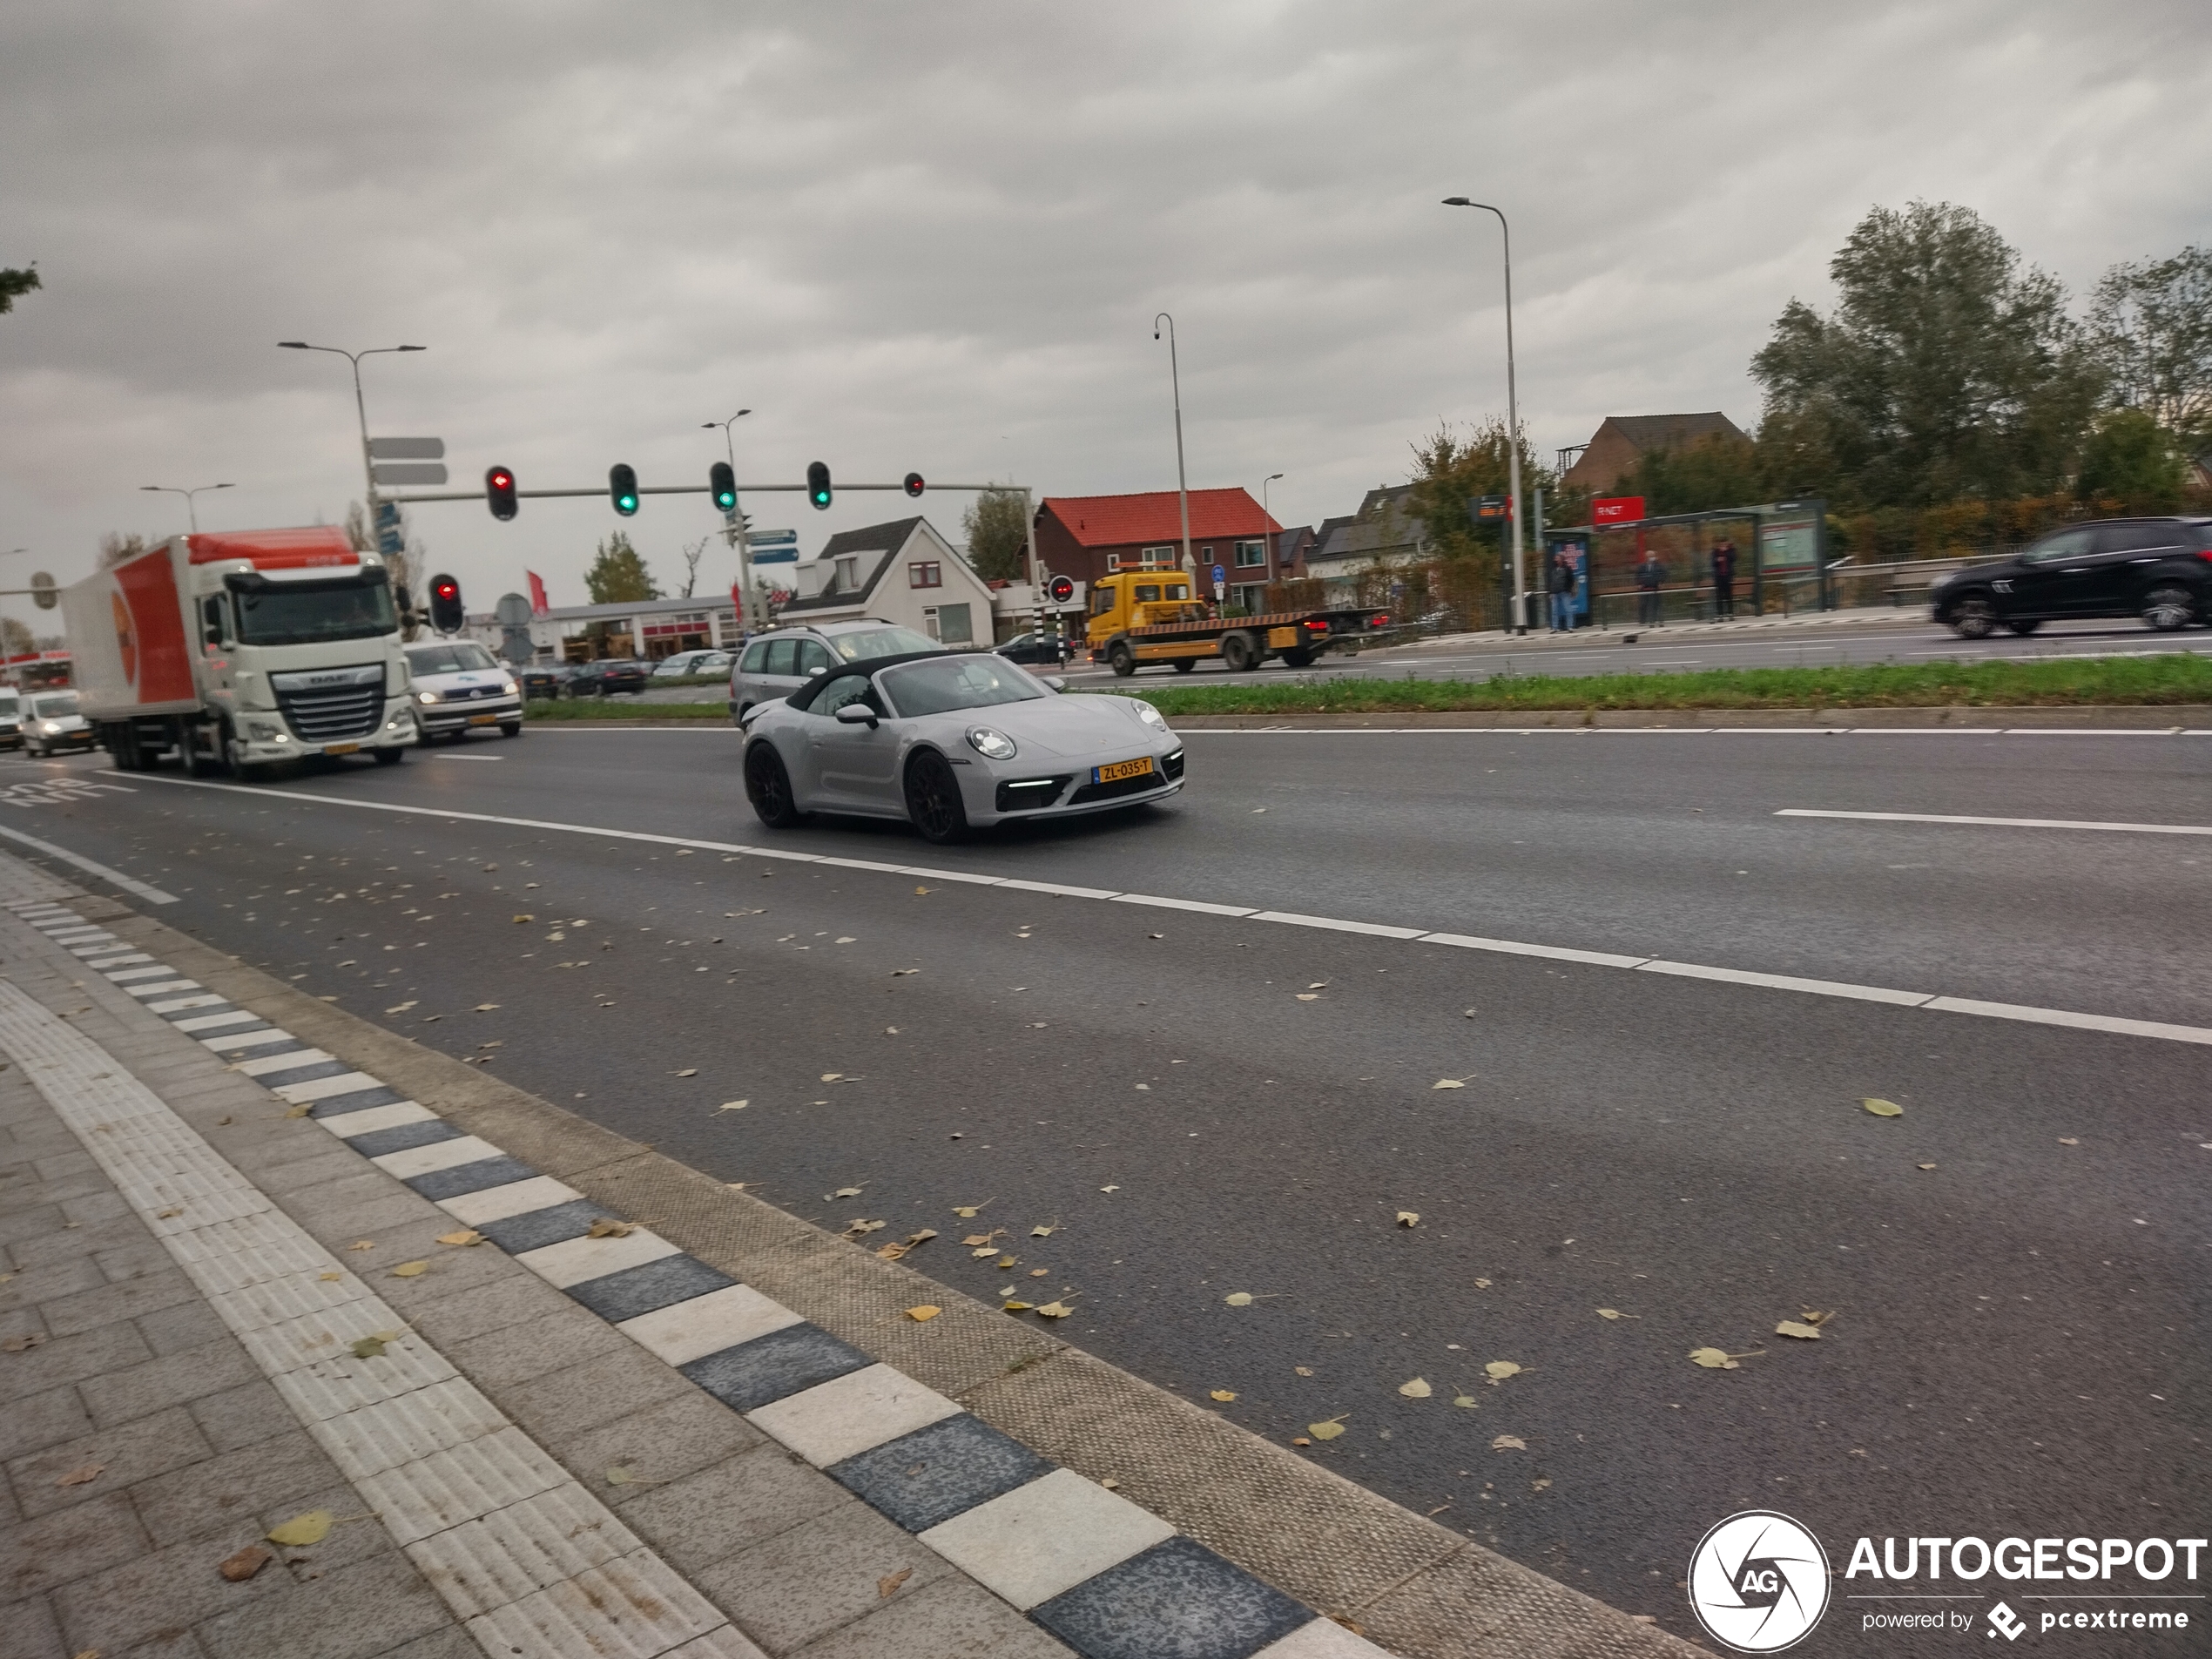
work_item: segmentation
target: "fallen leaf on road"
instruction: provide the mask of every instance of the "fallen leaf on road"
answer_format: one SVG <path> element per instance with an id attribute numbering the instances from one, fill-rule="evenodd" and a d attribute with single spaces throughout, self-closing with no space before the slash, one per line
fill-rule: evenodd
<path id="1" fill-rule="evenodd" d="M 1904 1108 L 1892 1102 L 1878 1098 L 1866 1098 L 1862 1101 L 1863 1109 L 1870 1114 L 1887 1117 L 1895 1117 L 1903 1116 Z"/>
<path id="2" fill-rule="evenodd" d="M 840 945 L 856 942 L 856 939 L 853 936 L 840 936 L 833 941 L 837 944 Z"/>
<path id="3" fill-rule="evenodd" d="M 837 1189 L 833 1194 L 826 1196 L 832 1200 L 840 1199 L 862 1195 L 864 1189 L 860 1186 L 849 1186 Z"/>
<path id="4" fill-rule="evenodd" d="M 518 914 L 514 915 L 512 919 L 515 923 L 521 924 L 534 922 L 536 919 L 533 914 Z"/>
<path id="5" fill-rule="evenodd" d="M 1032 1310 L 1033 1305 L 1019 1300 L 1008 1300 L 1001 1305 L 1002 1311 L 1016 1312 Z"/>
<path id="6" fill-rule="evenodd" d="M 312 1105 L 294 1105 L 286 1111 L 284 1116 L 288 1119 L 294 1119 L 306 1117 L 311 1115 L 313 1109 Z"/>
<path id="7" fill-rule="evenodd" d="M 428 1270 L 428 1263 L 421 1259 L 401 1264 L 390 1270 L 390 1277 L 410 1278 L 421 1276 Z"/>
<path id="8" fill-rule="evenodd" d="M 887 1599 L 897 1592 L 912 1575 L 914 1569 L 910 1566 L 880 1578 L 878 1584 L 878 1599 Z"/>
<path id="9" fill-rule="evenodd" d="M 677 1071 L 671 1074 L 680 1078 L 698 1076 L 698 1068 L 692 1068 Z"/>
<path id="10" fill-rule="evenodd" d="M 1936 1170 L 1939 1166 L 1934 1163 L 1920 1163 L 1916 1166 L 1920 1170 L 1925 1171 Z"/>
<path id="11" fill-rule="evenodd" d="M 1610 1308 L 1602 1307 L 1595 1310 L 1600 1317 L 1608 1320 L 1618 1320 L 1622 1317 L 1619 1311 Z"/>
<path id="12" fill-rule="evenodd" d="M 1487 1289 L 1491 1287 L 1493 1281 L 1487 1278 L 1478 1278 L 1472 1281 L 1477 1288 Z"/>
<path id="13" fill-rule="evenodd" d="M 350 1345 L 353 1354 L 359 1359 L 374 1358 L 383 1354 L 391 1338 L 384 1333 L 376 1333 L 359 1339 Z"/>
<path id="14" fill-rule="evenodd" d="M 1457 1089 L 1464 1088 L 1463 1080 L 1445 1078 L 1439 1080 L 1432 1085 L 1432 1090 Z"/>
<path id="15" fill-rule="evenodd" d="M 1310 1001 L 1318 1000 L 1318 994 L 1311 993 L 1300 993 L 1297 995 L 1297 1000 Z"/>
<path id="16" fill-rule="evenodd" d="M 1548 1488 L 1552 1484 L 1551 1479 L 1547 1478 L 1536 1480 L 1531 1482 L 1532 1490 L 1541 1491 Z"/>
<path id="17" fill-rule="evenodd" d="M 1312 1368 L 1301 1366 L 1293 1367 L 1295 1373 L 1303 1377 L 1310 1377 L 1313 1375 Z"/>
<path id="18" fill-rule="evenodd" d="M 342 1273 L 335 1271 L 320 1273 L 318 1277 L 320 1282 L 336 1282 L 341 1280 L 344 1277 Z"/>
<path id="19" fill-rule="evenodd" d="M 2080 1143 L 2078 1137 L 2060 1137 L 2058 1143 L 2069 1146 L 2077 1146 Z"/>
<path id="20" fill-rule="evenodd" d="M 917 968 L 909 968 L 893 971 L 891 976 L 894 977 L 904 976 L 918 974 L 921 970 Z"/>
<path id="21" fill-rule="evenodd" d="M 497 1010 L 502 1005 L 489 1003 L 475 1005 L 473 1011 L 484 1012 Z"/>
<path id="22" fill-rule="evenodd" d="M 1234 1391 L 1222 1390 L 1211 1391 L 1210 1396 L 1214 1401 L 1225 1403 L 1235 1400 L 1238 1397 Z"/>
<path id="23" fill-rule="evenodd" d="M 395 1014 L 407 1011 L 418 1005 L 416 1001 L 411 1000 L 385 1009 L 386 1014 Z"/>
<path id="24" fill-rule="evenodd" d="M 1039 1306 L 1036 1310 L 1042 1318 L 1063 1318 L 1072 1314 L 1076 1310 L 1072 1305 L 1061 1301 L 1056 1301 Z"/>
<path id="25" fill-rule="evenodd" d="M 1406 1211 L 1399 1211 L 1396 1215 L 1397 1225 L 1406 1228 L 1411 1228 L 1416 1225 L 1420 1219 L 1419 1212 Z"/>
<path id="26" fill-rule="evenodd" d="M 1264 806 L 1258 808 L 1251 809 L 1252 815 L 1256 815 L 1264 814 L 1269 810 Z"/>
<path id="27" fill-rule="evenodd" d="M 745 1109 L 749 1104 L 749 1099 L 741 1099 L 724 1103 L 716 1109 L 717 1113 Z"/>
<path id="28" fill-rule="evenodd" d="M 1109 1184 L 1100 1188 L 1101 1192 L 1109 1194 L 1119 1190 L 1118 1185 Z"/>
<path id="29" fill-rule="evenodd" d="M 316 1509 L 300 1514 L 273 1527 L 265 1535 L 268 1541 L 289 1548 L 304 1548 L 318 1543 L 325 1538 L 334 1522 L 334 1516 L 328 1510 Z"/>
<path id="30" fill-rule="evenodd" d="M 1019 1258 L 1010 1254 L 1002 1254 L 995 1261 L 995 1265 L 1001 1269 L 1008 1269 L 1017 1265 Z"/>
<path id="31" fill-rule="evenodd" d="M 1431 1385 L 1423 1378 L 1417 1377 L 1399 1386 L 1397 1392 L 1402 1396 L 1411 1399 L 1426 1399 L 1431 1397 L 1433 1391 Z"/>
<path id="32" fill-rule="evenodd" d="M 244 1547 L 219 1562 L 216 1570 L 226 1580 L 234 1582 L 241 1582 L 251 1579 L 273 1558 L 273 1553 L 261 1546 L 257 1544 Z"/>
<path id="33" fill-rule="evenodd" d="M 1527 1450 L 1525 1440 L 1518 1437 L 1501 1433 L 1494 1439 L 1490 1448 L 1494 1450 Z"/>
<path id="34" fill-rule="evenodd" d="M 1797 1321 L 1785 1319 L 1779 1322 L 1775 1328 L 1777 1335 L 1801 1339 L 1818 1339 L 1822 1333 L 1816 1325 Z"/>
<path id="35" fill-rule="evenodd" d="M 1514 1362 L 1500 1360 L 1489 1362 L 1485 1366 L 1485 1372 L 1494 1384 L 1520 1374 L 1524 1368 Z"/>
<path id="36" fill-rule="evenodd" d="M 352 1252 L 364 1251 L 372 1250 L 376 1247 L 372 1240 L 361 1239 L 347 1246 L 347 1250 Z"/>
<path id="37" fill-rule="evenodd" d="M 160 1219 L 172 1218 L 182 1214 L 183 1211 L 182 1206 L 172 1206 L 156 1213 L 156 1218 Z"/>
<path id="38" fill-rule="evenodd" d="M 1479 1409 L 1479 1401 L 1472 1396 L 1463 1394 L 1453 1397 L 1453 1404 L 1458 1407 Z"/>
<path id="39" fill-rule="evenodd" d="M 471 1246 L 479 1244 L 485 1241 L 485 1236 L 475 1229 L 464 1229 L 438 1236 L 435 1242 L 444 1244 L 456 1246 Z"/>
<path id="40" fill-rule="evenodd" d="M 636 1230 L 637 1224 L 603 1217 L 593 1220 L 585 1236 L 591 1238 L 624 1238 L 628 1236 Z"/>
<path id="41" fill-rule="evenodd" d="M 1339 1437 L 1346 1432 L 1341 1418 L 1308 1424 L 1308 1433 L 1316 1440 L 1327 1441 Z"/>
<path id="42" fill-rule="evenodd" d="M 1116 1478 L 1109 1476 L 1102 1479 L 1099 1483 L 1103 1488 L 1110 1491 L 1118 1490 L 1121 1483 Z"/>
<path id="43" fill-rule="evenodd" d="M 849 1223 L 843 1234 L 846 1238 L 856 1238 L 887 1227 L 887 1221 L 880 1219 L 872 1220 L 860 1217 Z"/>
<path id="44" fill-rule="evenodd" d="M 1053 1224 L 1034 1226 L 1029 1236 L 1035 1238 L 1048 1238 L 1061 1228 L 1061 1224 L 1056 1220 Z"/>
<path id="45" fill-rule="evenodd" d="M 1298 1447 L 1311 1447 L 1312 1441 L 1307 1436 L 1297 1436 L 1292 1438 L 1291 1444 Z"/>
<path id="46" fill-rule="evenodd" d="M 834 1072 L 820 1074 L 819 1081 L 826 1082 L 833 1082 L 840 1080 L 844 1075 Z"/>
<path id="47" fill-rule="evenodd" d="M 48 1339 L 42 1333 L 32 1332 L 20 1335 L 0 1341 L 0 1352 L 22 1352 L 44 1344 Z"/>
<path id="48" fill-rule="evenodd" d="M 904 1310 L 906 1317 L 918 1323 L 925 1323 L 939 1315 L 942 1311 L 941 1307 L 931 1305 L 923 1305 Z"/>
<path id="49" fill-rule="evenodd" d="M 57 1487 L 67 1487 L 86 1484 L 97 1479 L 104 1472 L 105 1465 L 91 1464 L 84 1466 L 57 1477 L 52 1483 Z"/>
<path id="50" fill-rule="evenodd" d="M 987 1200 L 976 1204 L 954 1207 L 952 1212 L 954 1216 L 965 1219 L 973 1219 L 990 1201 Z"/>
<path id="51" fill-rule="evenodd" d="M 918 886 L 914 890 L 916 895 L 926 895 L 931 890 L 924 887 Z"/>
<path id="52" fill-rule="evenodd" d="M 638 1483 L 638 1478 L 633 1469 L 626 1466 L 611 1466 L 606 1469 L 604 1477 L 609 1484 L 619 1486 Z"/>
<path id="53" fill-rule="evenodd" d="M 1041 1267 L 1031 1271 L 1029 1277 L 1044 1277 L 1049 1276 L 1050 1269 Z"/>
<path id="54" fill-rule="evenodd" d="M 1234 1307 L 1243 1307 L 1251 1305 L 1255 1299 L 1252 1293 L 1241 1291 L 1229 1293 L 1224 1298 L 1226 1305 Z"/>
<path id="55" fill-rule="evenodd" d="M 1731 1354 L 1715 1347 L 1701 1347 L 1692 1351 L 1688 1356 L 1693 1363 L 1703 1368 L 1715 1369 L 1739 1369 L 1738 1361 L 1742 1359 L 1764 1353 L 1763 1350 L 1750 1351 L 1741 1354 Z"/>

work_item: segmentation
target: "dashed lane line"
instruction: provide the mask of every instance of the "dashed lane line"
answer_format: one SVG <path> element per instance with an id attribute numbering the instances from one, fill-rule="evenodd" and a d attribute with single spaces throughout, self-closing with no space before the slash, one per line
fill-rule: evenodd
<path id="1" fill-rule="evenodd" d="M 2212 836 L 2212 826 L 2121 822 L 1882 812 L 1785 808 L 1777 810 L 1773 815 L 1799 818 L 2023 828 L 2053 829 L 2193 836 Z"/>
<path id="2" fill-rule="evenodd" d="M 1298 914 L 1219 907 L 1219 913 L 1256 921 L 1312 927 L 1401 941 L 1717 981 L 1787 991 L 2212 1046 L 2212 1028 L 2111 1016 L 1694 964 Z M 1196 909 L 1193 901 L 898 863 L 829 856 L 699 839 L 456 810 L 328 797 L 304 792 L 266 789 L 147 774 L 148 779 L 172 785 L 320 805 L 531 829 L 963 883 L 1064 897 Z"/>

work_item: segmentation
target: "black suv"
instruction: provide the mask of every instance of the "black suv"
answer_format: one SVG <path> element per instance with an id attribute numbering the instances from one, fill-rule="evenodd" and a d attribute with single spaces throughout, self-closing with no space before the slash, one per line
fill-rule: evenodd
<path id="1" fill-rule="evenodd" d="M 2159 631 L 2178 631 L 2195 623 L 2212 623 L 2212 519 L 2173 517 L 2101 521 L 2070 526 L 2047 535 L 2010 559 L 1963 568 L 1939 579 L 1932 590 L 1933 618 L 1968 639 L 1986 637 L 2001 624 L 2017 634 L 2029 634 L 2046 621 L 2134 616 Z"/>

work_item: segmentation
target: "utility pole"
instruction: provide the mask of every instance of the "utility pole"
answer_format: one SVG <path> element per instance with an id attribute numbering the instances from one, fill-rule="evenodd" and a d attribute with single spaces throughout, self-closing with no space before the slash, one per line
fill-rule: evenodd
<path id="1" fill-rule="evenodd" d="M 1509 225 L 1501 209 L 1463 197 L 1444 199 L 1444 205 L 1476 207 L 1491 212 L 1499 218 L 1504 239 L 1504 292 L 1508 389 L 1508 447 L 1512 564 L 1514 590 L 1514 632 L 1527 631 L 1527 594 L 1522 550 L 1519 436 L 1512 314 Z"/>
<path id="2" fill-rule="evenodd" d="M 378 533 L 377 514 L 378 498 L 373 453 L 366 421 L 365 403 L 360 370 L 360 358 L 371 354 L 419 352 L 428 348 L 415 344 L 353 351 L 342 348 L 315 345 L 301 341 L 278 341 L 280 348 L 327 352 L 347 357 L 352 368 L 365 481 L 368 532 L 373 539 Z"/>
<path id="3" fill-rule="evenodd" d="M 1167 339 L 1170 347 L 1171 385 L 1174 405 L 1174 421 L 1177 461 L 1182 553 L 1182 566 L 1186 571 L 1196 572 L 1191 549 L 1188 495 L 1179 397 L 1179 367 L 1177 362 L 1174 319 L 1163 311 L 1155 316 L 1155 341 L 1161 339 L 1161 322 L 1167 324 Z"/>
<path id="4" fill-rule="evenodd" d="M 188 519 L 192 534 L 198 534 L 195 496 L 198 493 L 235 487 L 232 483 L 224 482 L 188 488 L 160 486 L 140 486 L 141 492 L 180 494 L 187 500 Z"/>

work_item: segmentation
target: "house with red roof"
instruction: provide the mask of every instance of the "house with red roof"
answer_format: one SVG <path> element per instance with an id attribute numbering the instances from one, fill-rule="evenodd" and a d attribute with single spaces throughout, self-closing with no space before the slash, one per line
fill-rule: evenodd
<path id="1" fill-rule="evenodd" d="M 1181 569 L 1183 554 L 1178 493 L 1168 490 L 1125 495 L 1045 498 L 1035 518 L 1035 541 L 1040 561 L 1049 572 L 1091 583 L 1121 570 Z M 1281 529 L 1244 489 L 1191 489 L 1189 493 L 1190 552 L 1199 593 L 1205 592 L 1213 565 L 1224 567 L 1230 602 L 1256 611 L 1264 609 L 1264 587 L 1287 575 L 1278 543 Z"/>

